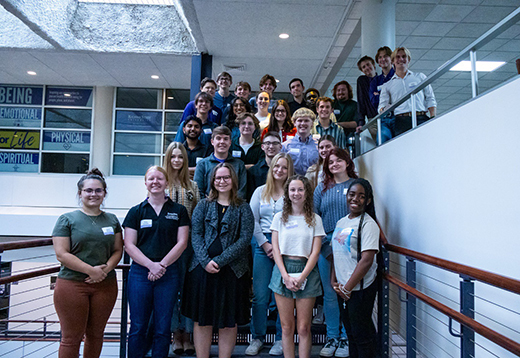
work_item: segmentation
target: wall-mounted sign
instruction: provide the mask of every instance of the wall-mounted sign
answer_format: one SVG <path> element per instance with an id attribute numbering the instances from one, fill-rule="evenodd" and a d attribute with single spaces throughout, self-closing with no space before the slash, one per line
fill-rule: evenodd
<path id="1" fill-rule="evenodd" d="M 162 112 L 142 111 L 117 111 L 116 116 L 116 130 L 124 130 L 147 131 L 161 131 L 162 121 Z"/>
<path id="2" fill-rule="evenodd" d="M 42 105 L 43 88 L 39 87 L 32 87 L 12 86 L 0 85 L 0 104 L 27 105 Z"/>
<path id="3" fill-rule="evenodd" d="M 43 150 L 70 151 L 84 151 L 89 152 L 90 148 L 91 132 L 64 131 L 44 131 L 43 140 Z"/>
<path id="4" fill-rule="evenodd" d="M 47 87 L 45 105 L 69 106 L 73 106 L 92 107 L 92 89 L 85 89 L 63 88 L 57 88 Z"/>
<path id="5" fill-rule="evenodd" d="M 39 149 L 40 135 L 40 131 L 22 130 L 0 130 L 0 148 L 5 149 L 30 149 L 37 150 Z"/>
<path id="6" fill-rule="evenodd" d="M 16 107 L 0 106 L 0 126 L 11 127 L 41 127 L 42 110 L 41 108 L 27 107 Z"/>
<path id="7" fill-rule="evenodd" d="M 39 157 L 39 153 L 17 152 L 10 152 L 0 151 L 0 172 L 38 172 Z"/>

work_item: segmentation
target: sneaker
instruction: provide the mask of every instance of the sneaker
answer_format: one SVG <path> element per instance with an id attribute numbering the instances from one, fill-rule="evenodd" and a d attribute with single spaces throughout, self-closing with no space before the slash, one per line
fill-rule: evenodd
<path id="1" fill-rule="evenodd" d="M 178 340 L 174 339 L 173 343 L 171 344 L 170 351 L 174 354 L 178 355 L 182 355 L 184 352 L 184 350 L 182 342 Z"/>
<path id="2" fill-rule="evenodd" d="M 322 357 L 333 357 L 336 350 L 338 346 L 338 340 L 334 338 L 330 338 L 321 350 L 319 355 Z"/>
<path id="3" fill-rule="evenodd" d="M 278 356 L 282 355 L 283 353 L 282 341 L 280 340 L 276 340 L 278 341 L 275 341 L 272 347 L 269 352 L 269 355 Z"/>
<path id="4" fill-rule="evenodd" d="M 245 353 L 246 355 L 251 356 L 258 355 L 260 351 L 263 347 L 263 343 L 261 340 L 257 339 L 252 339 L 248 347 L 246 348 Z"/>
<path id="5" fill-rule="evenodd" d="M 183 344 L 184 354 L 188 356 L 194 356 L 195 354 L 195 348 L 193 344 L 188 340 L 189 341 L 184 341 Z"/>
<path id="6" fill-rule="evenodd" d="M 340 358 L 345 358 L 349 357 L 349 351 L 348 342 L 346 338 L 341 338 L 338 343 L 338 346 L 335 352 L 335 357 Z"/>
<path id="7" fill-rule="evenodd" d="M 323 307 L 322 305 L 318 305 L 317 308 L 317 312 L 312 321 L 312 324 L 319 325 L 323 324 L 324 322 L 324 318 Z"/>

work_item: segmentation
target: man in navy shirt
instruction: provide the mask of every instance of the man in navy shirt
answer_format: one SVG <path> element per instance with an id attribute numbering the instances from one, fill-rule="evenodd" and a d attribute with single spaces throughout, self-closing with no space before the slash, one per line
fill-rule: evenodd
<path id="1" fill-rule="evenodd" d="M 226 118 L 232 101 L 236 97 L 230 93 L 230 87 L 232 83 L 232 76 L 227 72 L 221 72 L 217 77 L 218 90 L 214 97 L 214 106 L 220 109 L 223 114 L 223 118 Z"/>
<path id="2" fill-rule="evenodd" d="M 359 60 L 357 64 L 360 71 L 364 73 L 357 78 L 357 101 L 359 118 L 358 116 L 358 132 L 360 127 L 366 123 L 365 118 L 370 119 L 377 115 L 377 107 L 372 104 L 370 100 L 370 86 L 371 82 L 376 75 L 375 64 L 374 59 L 368 56 L 364 56 Z"/>
<path id="3" fill-rule="evenodd" d="M 210 78 L 206 77 L 201 82 L 200 90 L 209 94 L 213 98 L 215 95 L 217 89 L 217 85 L 215 81 Z M 220 126 L 222 119 L 222 111 L 216 106 L 212 105 L 212 107 L 208 114 L 209 121 L 210 121 Z M 180 123 L 184 122 L 188 116 L 192 115 L 196 115 L 195 101 L 190 101 L 185 108 Z"/>

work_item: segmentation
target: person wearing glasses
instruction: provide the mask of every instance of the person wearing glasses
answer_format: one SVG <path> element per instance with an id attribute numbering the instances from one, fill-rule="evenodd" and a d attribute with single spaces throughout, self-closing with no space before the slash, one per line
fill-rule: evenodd
<path id="1" fill-rule="evenodd" d="M 218 341 L 219 357 L 231 357 L 236 342 L 237 326 L 249 323 L 249 295 L 250 281 L 247 249 L 254 231 L 254 220 L 250 207 L 238 195 L 238 178 L 232 165 L 226 162 L 216 165 L 210 175 L 210 191 L 208 197 L 199 202 L 192 215 L 192 245 L 194 253 L 185 282 L 181 313 L 194 321 L 194 339 L 197 358 L 209 358 L 212 338 L 214 329 L 218 331 Z"/>
<path id="2" fill-rule="evenodd" d="M 123 247 L 121 226 L 116 216 L 100 209 L 107 193 L 107 186 L 102 174 L 98 169 L 94 168 L 80 178 L 77 184 L 78 194 L 81 204 L 81 209 L 59 216 L 52 234 L 54 247 L 57 258 L 61 265 L 54 291 L 54 305 L 59 318 L 61 333 L 59 357 L 78 357 L 81 342 L 85 336 L 83 356 L 88 357 L 99 357 L 103 344 L 104 329 L 114 306 L 118 292 L 115 268 L 122 256 Z"/>
<path id="3" fill-rule="evenodd" d="M 247 170 L 247 199 L 249 201 L 254 191 L 260 186 L 265 184 L 268 171 L 273 158 L 281 151 L 282 145 L 279 135 L 275 132 L 268 132 L 263 139 L 261 147 L 265 155 L 266 156 L 252 167 Z"/>
<path id="4" fill-rule="evenodd" d="M 232 83 L 232 77 L 229 73 L 224 71 L 218 74 L 217 78 L 218 90 L 215 94 L 214 99 L 214 106 L 220 109 L 223 114 L 222 118 L 226 118 L 227 113 L 229 110 L 232 101 L 235 97 L 230 91 L 230 87 Z"/>
<path id="5" fill-rule="evenodd" d="M 291 112 L 289 106 L 285 100 L 277 100 L 272 110 L 273 114 L 270 118 L 268 126 L 262 131 L 261 138 L 264 138 L 265 134 L 269 132 L 278 132 L 283 142 L 287 140 L 292 138 L 296 133 L 296 129 L 291 119 Z"/>

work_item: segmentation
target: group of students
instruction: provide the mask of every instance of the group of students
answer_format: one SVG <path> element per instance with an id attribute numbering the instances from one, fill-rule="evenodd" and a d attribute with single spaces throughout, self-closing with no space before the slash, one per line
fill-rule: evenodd
<path id="1" fill-rule="evenodd" d="M 245 354 L 256 355 L 263 346 L 267 329 L 267 313 L 273 292 L 278 310 L 276 339 L 269 354 L 295 357 L 294 332 L 299 334 L 299 357 L 310 357 L 312 312 L 317 297 L 322 296 L 329 341 L 319 354 L 326 357 L 376 357 L 377 348 L 375 328 L 371 318 L 376 292 L 376 255 L 379 250 L 380 230 L 375 217 L 373 192 L 369 183 L 357 176 L 353 162 L 346 150 L 337 145 L 336 137 L 323 133 L 317 143 L 310 133 L 316 128 L 314 112 L 306 107 L 297 109 L 290 118 L 291 110 L 285 100 L 274 101 L 266 128 L 260 126 L 263 108 L 270 106 L 270 97 L 256 96 L 257 116 L 250 112 L 248 100 L 234 99 L 227 118 L 234 118 L 234 125 L 218 126 L 210 117 L 213 96 L 202 91 L 188 107 L 179 132 L 184 136 L 168 146 L 162 166 L 152 166 L 145 173 L 144 181 L 148 194 L 144 201 L 130 209 L 121 226 L 115 216 L 101 209 L 108 188 L 100 170 L 92 169 L 78 181 L 77 188 L 82 208 L 60 216 L 52 233 L 57 257 L 62 265 L 56 284 L 54 299 L 62 330 L 59 358 L 77 357 L 81 340 L 85 336 L 84 357 L 100 357 L 104 329 L 118 294 L 114 270 L 124 250 L 133 258 L 127 282 L 131 324 L 128 342 L 128 357 L 144 357 L 150 347 L 147 336 L 152 335 L 152 357 L 166 357 L 174 334 L 173 351 L 178 354 L 196 352 L 198 358 L 208 358 L 214 331 L 218 332 L 219 358 L 231 357 L 236 342 L 237 326 L 251 322 L 252 339 Z M 249 246 L 253 249 L 252 276 L 250 272 Z M 250 312 L 251 275 L 253 290 L 252 316 Z"/>

